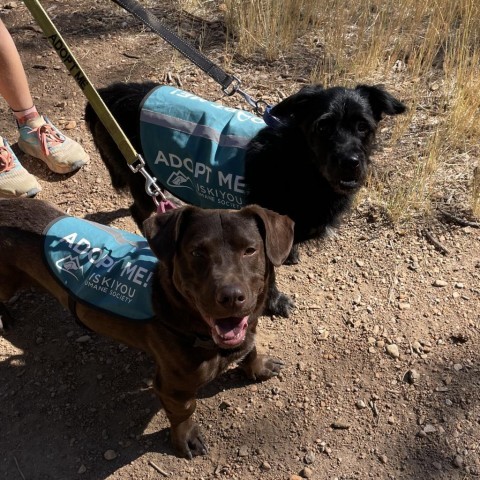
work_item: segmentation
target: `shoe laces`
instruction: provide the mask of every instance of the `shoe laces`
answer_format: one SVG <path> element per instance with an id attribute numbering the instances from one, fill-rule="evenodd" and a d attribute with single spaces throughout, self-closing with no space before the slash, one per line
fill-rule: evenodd
<path id="1" fill-rule="evenodd" d="M 7 172 L 14 168 L 14 161 L 13 157 L 10 152 L 5 146 L 1 145 L 0 146 L 0 173 Z"/>
<path id="2" fill-rule="evenodd" d="M 41 146 L 43 152 L 47 157 L 50 153 L 50 148 L 52 148 L 63 143 L 66 139 L 48 123 L 45 124 L 32 130 L 37 136 Z"/>

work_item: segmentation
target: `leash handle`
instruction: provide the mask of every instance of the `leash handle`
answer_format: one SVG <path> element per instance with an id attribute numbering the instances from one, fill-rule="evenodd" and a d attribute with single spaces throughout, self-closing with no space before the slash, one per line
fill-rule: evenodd
<path id="1" fill-rule="evenodd" d="M 41 5 L 38 0 L 24 0 L 25 4 L 55 50 L 61 59 L 67 69 L 89 101 L 97 114 L 129 164 L 137 161 L 137 153 L 104 103 L 102 99 L 80 66 L 63 38 Z"/>

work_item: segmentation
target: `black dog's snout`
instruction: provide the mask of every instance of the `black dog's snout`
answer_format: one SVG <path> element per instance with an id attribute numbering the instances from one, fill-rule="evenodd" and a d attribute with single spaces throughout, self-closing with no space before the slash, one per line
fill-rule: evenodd
<path id="1" fill-rule="evenodd" d="M 244 293 L 242 289 L 237 285 L 229 285 L 220 288 L 217 293 L 216 298 L 218 303 L 225 307 L 239 307 L 245 302 L 246 298 Z"/>
<path id="2" fill-rule="evenodd" d="M 344 159 L 344 165 L 349 168 L 358 168 L 360 165 L 360 155 L 356 154 L 351 154 L 353 155 L 346 156 Z"/>

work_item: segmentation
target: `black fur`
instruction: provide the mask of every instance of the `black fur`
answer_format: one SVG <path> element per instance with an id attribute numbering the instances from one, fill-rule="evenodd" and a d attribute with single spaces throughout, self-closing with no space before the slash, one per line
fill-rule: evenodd
<path id="1" fill-rule="evenodd" d="M 359 85 L 355 88 L 334 87 L 326 89 L 318 85 L 304 87 L 272 108 L 271 114 L 280 120 L 277 127 L 267 126 L 252 139 L 246 154 L 245 181 L 248 192 L 248 203 L 254 203 L 290 217 L 295 223 L 294 246 L 287 263 L 298 263 L 298 244 L 323 235 L 328 227 L 335 227 L 351 204 L 355 194 L 365 182 L 370 164 L 370 156 L 378 123 L 384 115 L 396 115 L 406 111 L 405 105 L 379 86 Z M 154 210 L 154 202 L 146 193 L 143 176 L 132 173 L 117 147 L 91 107 L 87 105 L 86 120 L 100 154 L 110 173 L 113 186 L 117 189 L 128 187 L 133 197 L 132 215 L 139 227 Z M 142 152 L 139 131 L 139 106 L 145 95 L 159 84 L 151 82 L 139 83 L 116 83 L 99 91 L 106 104 L 137 151 Z M 269 312 L 287 317 L 294 305 L 288 297 L 280 293 L 273 282 L 270 287 Z"/>

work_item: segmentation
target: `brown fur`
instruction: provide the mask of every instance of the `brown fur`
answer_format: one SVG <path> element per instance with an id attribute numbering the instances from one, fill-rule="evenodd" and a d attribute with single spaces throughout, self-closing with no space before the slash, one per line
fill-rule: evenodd
<path id="1" fill-rule="evenodd" d="M 289 253 L 293 240 L 293 222 L 286 217 L 252 204 L 239 211 L 207 210 L 186 206 L 145 220 L 144 231 L 152 250 L 159 259 L 153 286 L 154 321 L 146 324 L 138 324 L 98 311 L 81 303 L 77 303 L 76 314 L 89 329 L 149 353 L 157 365 L 154 385 L 171 425 L 171 438 L 177 454 L 188 458 L 206 453 L 206 448 L 198 427 L 192 417 L 196 407 L 196 396 L 198 389 L 215 378 L 234 362 L 238 362 L 251 379 L 264 380 L 277 375 L 282 365 L 278 359 L 256 354 L 255 337 L 258 318 L 264 310 L 269 281 L 275 266 L 281 265 Z M 0 200 L 0 301 L 6 301 L 19 289 L 32 286 L 40 287 L 51 293 L 63 306 L 68 307 L 68 294 L 50 274 L 42 259 L 43 232 L 47 224 L 65 213 L 47 202 L 33 199 Z M 229 330 L 231 323 L 248 316 L 248 321 L 241 324 L 245 327 L 232 344 L 217 325 Z"/>

